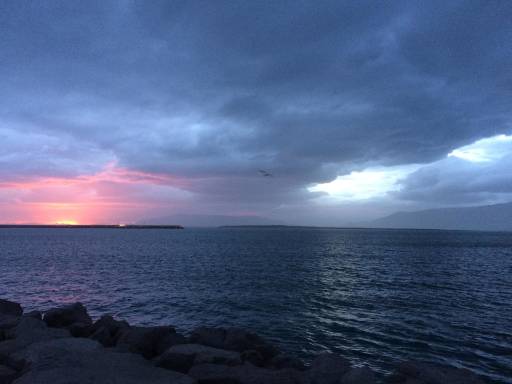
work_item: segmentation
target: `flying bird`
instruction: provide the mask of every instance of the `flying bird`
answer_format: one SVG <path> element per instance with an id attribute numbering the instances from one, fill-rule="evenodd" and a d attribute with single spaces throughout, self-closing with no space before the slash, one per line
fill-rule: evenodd
<path id="1" fill-rule="evenodd" d="M 273 175 L 267 171 L 263 170 L 259 169 L 261 170 L 258 170 L 258 172 L 261 176 L 266 177 L 273 177 Z"/>

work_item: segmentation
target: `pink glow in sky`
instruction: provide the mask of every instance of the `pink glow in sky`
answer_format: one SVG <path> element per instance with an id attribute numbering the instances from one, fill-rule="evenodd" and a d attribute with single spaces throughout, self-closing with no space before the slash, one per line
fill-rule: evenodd
<path id="1" fill-rule="evenodd" d="M 175 208 L 177 202 L 182 201 L 187 193 L 178 189 L 186 185 L 185 181 L 170 176 L 140 172 L 118 167 L 110 162 L 101 172 L 69 178 L 57 177 L 34 177 L 27 180 L 0 182 L 0 204 L 3 222 L 19 224 L 27 223 L 50 224 L 60 223 L 75 224 L 115 223 L 132 222 L 148 211 Z"/>

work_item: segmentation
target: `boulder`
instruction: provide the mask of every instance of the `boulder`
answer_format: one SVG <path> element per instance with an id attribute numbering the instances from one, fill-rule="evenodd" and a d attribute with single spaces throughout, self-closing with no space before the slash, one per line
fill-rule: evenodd
<path id="1" fill-rule="evenodd" d="M 155 327 L 130 327 L 121 330 L 118 338 L 116 346 L 118 350 L 131 352 L 140 354 L 146 358 L 150 359 L 159 355 L 169 348 L 173 335 L 176 335 L 175 328 L 168 326 L 159 326 Z"/>
<path id="2" fill-rule="evenodd" d="M 91 330 L 92 334 L 101 328 L 105 328 L 109 332 L 111 336 L 115 337 L 120 330 L 124 329 L 129 328 L 128 322 L 114 319 L 111 315 L 103 315 L 91 326 Z"/>
<path id="3" fill-rule="evenodd" d="M 12 332 L 12 329 L 16 327 L 19 323 L 21 318 L 18 316 L 8 314 L 4 314 L 0 313 L 0 342 L 9 339 Z"/>
<path id="4" fill-rule="evenodd" d="M 192 377 L 197 380 L 199 384 L 299 384 L 306 383 L 304 377 L 300 372 L 292 370 L 272 370 L 256 367 L 248 363 L 238 366 L 229 366 L 213 364 L 201 364 L 192 367 L 188 374 Z"/>
<path id="5" fill-rule="evenodd" d="M 217 328 L 201 327 L 192 332 L 191 337 L 191 342 L 205 345 L 217 348 L 231 350 L 241 352 L 251 350 L 258 351 L 264 360 L 269 360 L 279 353 L 278 349 L 256 334 L 237 328 Z"/>
<path id="6" fill-rule="evenodd" d="M 0 384 L 10 384 L 17 377 L 18 373 L 13 369 L 9 367 L 2 365 L 0 365 Z"/>
<path id="7" fill-rule="evenodd" d="M 98 329 L 93 333 L 93 334 L 88 337 L 91 339 L 97 341 L 103 345 L 105 347 L 111 347 L 115 345 L 115 340 L 114 338 L 106 327 L 102 327 Z"/>
<path id="8" fill-rule="evenodd" d="M 106 347 L 110 347 L 114 346 L 119 335 L 121 330 L 129 328 L 129 324 L 125 321 L 115 320 L 112 316 L 108 315 L 104 315 L 93 324 L 89 329 L 89 337 L 94 340 L 96 340 Z"/>
<path id="9" fill-rule="evenodd" d="M 82 338 L 88 337 L 91 333 L 91 323 L 76 322 L 64 328 L 66 328 L 70 332 L 72 336 L 77 337 L 84 337 Z"/>
<path id="10" fill-rule="evenodd" d="M 8 300 L 0 299 L 0 314 L 5 315 L 18 316 L 18 317 L 22 315 L 23 314 L 23 310 L 20 304 L 13 302 Z"/>
<path id="11" fill-rule="evenodd" d="M 24 370 L 26 367 L 26 362 L 24 359 L 20 359 L 15 357 L 15 353 L 14 353 L 10 355 L 3 361 L 2 360 L 2 364 L 16 371 L 16 372 L 20 372 Z"/>
<path id="12" fill-rule="evenodd" d="M 342 376 L 340 384 L 377 384 L 377 379 L 375 373 L 371 369 L 367 367 L 357 367 L 351 369 L 346 373 Z"/>
<path id="13" fill-rule="evenodd" d="M 386 382 L 391 383 L 416 384 L 485 384 L 477 375 L 466 369 L 456 368 L 439 364 L 418 362 L 414 361 L 400 363 L 392 374 L 387 378 Z"/>
<path id="14" fill-rule="evenodd" d="M 313 361 L 310 368 L 307 372 L 311 384 L 339 384 L 340 380 L 344 374 L 346 374 L 351 368 L 350 362 L 346 359 L 338 355 L 330 353 L 323 353 L 316 357 Z"/>
<path id="15" fill-rule="evenodd" d="M 200 327 L 192 331 L 190 338 L 190 342 L 210 346 L 216 348 L 223 348 L 226 331 L 224 328 Z"/>
<path id="16" fill-rule="evenodd" d="M 17 316 L 10 315 L 0 314 L 0 329 L 9 329 L 15 327 L 19 322 L 21 318 Z"/>
<path id="17" fill-rule="evenodd" d="M 209 363 L 213 364 L 236 365 L 240 365 L 242 362 L 239 353 L 215 348 L 197 344 L 180 344 L 171 347 L 158 358 L 156 362 L 157 366 L 186 373 L 194 365 Z"/>
<path id="18" fill-rule="evenodd" d="M 48 328 L 44 322 L 30 317 L 22 317 L 18 325 L 8 332 L 9 340 L 0 343 L 0 362 L 9 362 L 9 365 L 18 367 L 20 362 L 12 361 L 11 355 L 25 348 L 30 345 L 38 342 L 61 338 L 69 337 L 70 335 L 67 330 L 61 329 Z"/>
<path id="19" fill-rule="evenodd" d="M 100 353 L 102 349 L 100 344 L 94 341 L 86 339 L 75 339 L 68 334 L 68 337 L 56 339 L 39 341 L 29 345 L 13 354 L 12 357 L 17 360 L 24 360 L 30 364 L 30 368 L 44 368 L 48 365 L 55 366 L 53 365 L 64 366 L 73 365 L 79 356 L 86 353 Z"/>
<path id="20" fill-rule="evenodd" d="M 12 334 L 12 329 L 16 327 L 20 321 L 20 317 L 10 315 L 6 315 L 0 314 L 0 342 L 9 339 L 11 332 Z"/>
<path id="21" fill-rule="evenodd" d="M 35 310 L 23 314 L 24 317 L 31 317 L 40 320 L 42 320 L 42 312 Z"/>
<path id="22" fill-rule="evenodd" d="M 51 309 L 47 311 L 44 315 L 43 319 L 49 327 L 68 327 L 74 324 L 81 324 L 82 326 L 86 325 L 88 326 L 92 324 L 92 319 L 88 314 L 86 308 L 80 303 L 74 303 L 57 308 Z"/>
<path id="23" fill-rule="evenodd" d="M 183 335 L 173 332 L 168 334 L 160 341 L 159 346 L 160 351 L 164 352 L 169 348 L 175 345 L 186 344 L 190 344 L 190 340 L 186 337 Z"/>
<path id="24" fill-rule="evenodd" d="M 140 356 L 133 354 L 117 353 L 110 349 L 103 349 L 99 343 L 92 340 L 81 338 L 64 338 L 66 339 L 53 340 L 34 344 L 19 353 L 16 357 L 25 359 L 30 369 L 13 383 L 18 384 L 138 384 L 142 383 L 149 384 L 195 384 L 194 380 L 186 375 L 154 367 Z"/>
<path id="25" fill-rule="evenodd" d="M 28 345 L 36 342 L 58 338 L 69 337 L 69 332 L 62 329 L 53 329 L 48 327 L 43 321 L 30 317 L 22 317 L 16 327 L 10 330 L 8 335 L 10 339 L 13 339 L 20 347 Z"/>
<path id="26" fill-rule="evenodd" d="M 254 350 L 246 350 L 241 353 L 241 358 L 243 362 L 247 362 L 259 367 L 263 366 L 265 362 L 263 358 L 259 352 Z"/>
<path id="27" fill-rule="evenodd" d="M 239 365 L 242 363 L 239 352 L 223 350 L 206 346 L 191 344 L 183 344 L 171 347 L 169 351 L 177 353 L 188 354 L 192 354 L 194 357 L 194 364 L 202 364 L 206 363 L 230 365 Z"/>
<path id="28" fill-rule="evenodd" d="M 295 369 L 300 371 L 305 370 L 305 365 L 300 359 L 283 354 L 280 354 L 271 359 L 269 363 L 270 366 L 276 369 L 281 369 L 290 368 Z"/>
<path id="29" fill-rule="evenodd" d="M 265 360 L 270 359 L 279 354 L 278 349 L 256 334 L 236 328 L 230 328 L 226 330 L 226 334 L 224 342 L 224 348 L 241 352 L 247 350 L 255 350 L 259 352 Z"/>

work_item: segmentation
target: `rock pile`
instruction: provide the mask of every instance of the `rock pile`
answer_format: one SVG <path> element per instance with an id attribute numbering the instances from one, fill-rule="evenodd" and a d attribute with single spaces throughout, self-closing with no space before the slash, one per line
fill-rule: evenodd
<path id="1" fill-rule="evenodd" d="M 77 303 L 49 310 L 43 314 L 37 311 L 24 314 L 20 304 L 0 299 L 0 384 L 175 384 L 371 384 L 380 383 L 427 384 L 483 384 L 482 380 L 467 370 L 431 364 L 408 362 L 399 364 L 394 372 L 386 377 L 379 377 L 368 367 L 352 367 L 349 361 L 338 355 L 327 353 L 319 355 L 307 366 L 300 360 L 280 353 L 278 349 L 259 336 L 241 329 L 231 328 L 199 328 L 187 336 L 178 334 L 171 326 L 147 327 L 131 326 L 126 322 L 117 320 L 107 315 L 93 321 L 82 304 Z"/>

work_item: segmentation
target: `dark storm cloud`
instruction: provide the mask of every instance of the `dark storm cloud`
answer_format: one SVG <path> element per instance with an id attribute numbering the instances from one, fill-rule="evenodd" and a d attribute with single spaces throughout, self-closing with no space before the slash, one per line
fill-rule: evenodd
<path id="1" fill-rule="evenodd" d="M 502 202 L 507 202 L 512 200 L 512 154 L 512 145 L 509 144 L 506 156 L 494 161 L 470 162 L 457 158 L 447 158 L 421 168 L 401 181 L 402 189 L 393 193 L 394 197 L 404 201 L 411 201 L 417 203 L 425 203 L 430 206 L 437 205 L 443 206 L 450 205 L 463 205 Z"/>
<path id="2" fill-rule="evenodd" d="M 0 136 L 10 138 L 2 144 L 1 173 L 5 178 L 18 173 L 17 164 L 24 163 L 23 172 L 64 174 L 100 169 L 105 162 L 116 158 L 120 165 L 149 172 L 167 173 L 193 179 L 189 188 L 208 199 L 255 205 L 266 202 L 271 206 L 307 198 L 306 185 L 332 180 L 338 175 L 369 166 L 433 162 L 455 148 L 492 135 L 509 132 L 512 103 L 512 4 L 508 2 L 479 1 L 429 2 L 299 2 L 145 1 L 35 2 L 5 1 L 0 3 L 0 98 Z M 271 169 L 276 175 L 271 186 L 262 181 L 256 170 Z"/>

